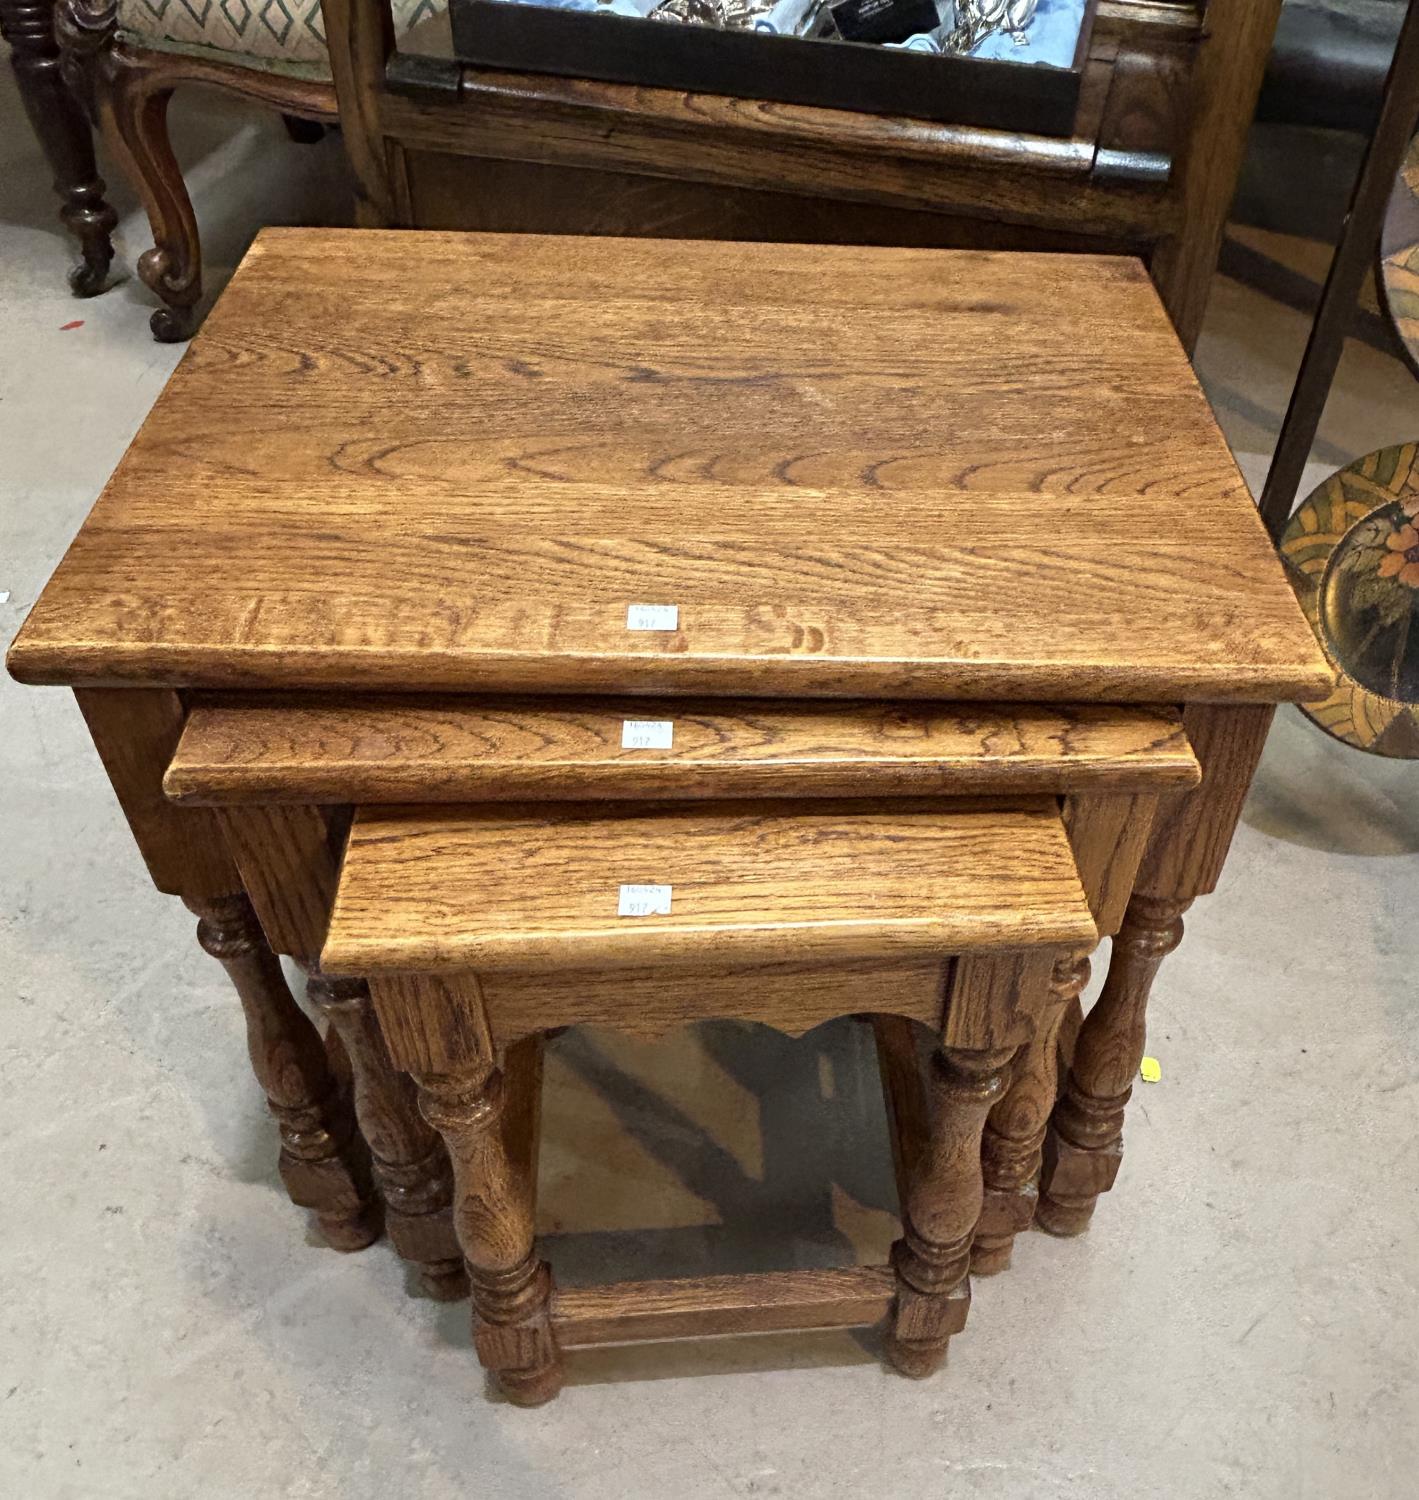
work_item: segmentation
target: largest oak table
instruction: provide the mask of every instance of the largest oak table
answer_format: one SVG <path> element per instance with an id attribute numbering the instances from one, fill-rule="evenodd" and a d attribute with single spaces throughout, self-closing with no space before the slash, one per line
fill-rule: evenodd
<path id="1" fill-rule="evenodd" d="M 275 704 L 379 694 L 628 694 L 901 700 L 1179 706 L 1204 779 L 1163 798 L 1099 1001 L 1082 1027 L 1046 1147 L 1038 1220 L 1058 1233 L 1080 1230 L 1116 1171 L 1124 1107 L 1142 1052 L 1147 991 L 1191 900 L 1215 886 L 1276 703 L 1324 695 L 1330 677 L 1154 289 L 1137 261 L 1115 258 L 606 239 L 274 230 L 261 234 L 156 405 L 13 644 L 8 665 L 21 681 L 72 687 L 155 884 L 200 914 L 199 937 L 237 981 L 256 1071 L 282 1127 L 282 1171 L 292 1197 L 317 1209 L 331 1243 L 353 1249 L 377 1232 L 366 1158 L 316 1032 L 289 994 L 210 809 L 169 804 L 160 785 L 191 702 L 212 689 L 262 694 Z M 632 605 L 674 606 L 674 628 L 628 629 Z M 360 1047 L 376 1047 L 368 1018 L 345 1019 Z"/>

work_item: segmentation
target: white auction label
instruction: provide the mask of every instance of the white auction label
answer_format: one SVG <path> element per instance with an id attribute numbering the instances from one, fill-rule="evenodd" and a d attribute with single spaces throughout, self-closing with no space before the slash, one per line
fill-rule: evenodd
<path id="1" fill-rule="evenodd" d="M 619 888 L 618 915 L 636 917 L 659 914 L 664 915 L 670 913 L 672 888 L 668 885 L 644 884 L 622 884 Z"/>
<path id="2" fill-rule="evenodd" d="M 627 607 L 626 628 L 632 630 L 655 631 L 673 631 L 678 629 L 678 606 L 658 604 L 632 604 Z"/>
<path id="3" fill-rule="evenodd" d="M 623 720 L 622 748 L 647 749 L 667 749 L 673 747 L 673 721 L 647 721 Z"/>

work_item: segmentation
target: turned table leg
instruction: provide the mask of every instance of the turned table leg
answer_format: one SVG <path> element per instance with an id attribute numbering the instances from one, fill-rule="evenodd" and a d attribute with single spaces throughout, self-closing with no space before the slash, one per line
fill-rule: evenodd
<path id="1" fill-rule="evenodd" d="M 944 1359 L 950 1336 L 963 1328 L 970 1303 L 969 1267 L 972 1242 L 983 1199 L 981 1140 L 987 1116 L 1001 1093 L 1014 1048 L 980 1051 L 941 1047 L 932 1056 L 929 1087 L 933 1098 L 931 1133 L 915 1166 L 903 1215 L 903 1237 L 893 1246 L 892 1259 L 898 1286 L 896 1307 L 885 1353 L 896 1369 L 915 1378 L 932 1374 Z"/>
<path id="2" fill-rule="evenodd" d="M 562 1388 L 563 1362 L 550 1321 L 551 1277 L 548 1266 L 537 1258 L 534 1245 L 534 1186 L 529 1171 L 510 1156 L 504 1126 L 504 1086 L 502 1072 L 479 1063 L 451 1074 L 419 1074 L 420 1102 L 425 1118 L 443 1135 L 454 1169 L 454 1225 L 467 1262 L 472 1296 L 474 1339 L 479 1358 L 512 1402 L 530 1407 L 550 1400 Z"/>
<path id="3" fill-rule="evenodd" d="M 400 1256 L 420 1267 L 420 1280 L 430 1295 L 440 1300 L 457 1300 L 468 1293 L 464 1262 L 451 1223 L 452 1177 L 445 1144 L 420 1113 L 413 1079 L 395 1069 L 374 1013 L 367 985 L 361 980 L 329 978 L 317 973 L 309 976 L 307 994 L 344 1045 L 353 1078 L 355 1116 L 371 1152 L 373 1175 L 384 1203 L 389 1237 Z"/>
<path id="4" fill-rule="evenodd" d="M 1046 1140 L 1036 1223 L 1055 1235 L 1077 1235 L 1087 1227 L 1099 1195 L 1111 1188 L 1119 1168 L 1125 1108 L 1145 1050 L 1146 1008 L 1153 981 L 1164 958 L 1176 948 L 1183 934 L 1182 916 L 1190 902 L 1137 895 L 1130 902 L 1115 941 L 1104 989 L 1080 1029 L 1068 1078 L 1054 1114 Z"/>
<path id="5" fill-rule="evenodd" d="M 59 50 L 55 35 L 54 0 L 0 0 L 0 33 L 10 45 L 12 63 L 22 102 L 54 175 L 54 185 L 62 201 L 59 218 L 80 242 L 83 260 L 70 271 L 69 284 L 76 296 L 91 296 L 104 289 L 113 255 L 111 235 L 117 224 L 117 214 L 105 198 L 105 185 L 97 170 L 92 129 L 79 102 L 61 74 Z"/>
<path id="6" fill-rule="evenodd" d="M 198 940 L 204 950 L 220 961 L 234 984 L 245 1014 L 251 1063 L 280 1128 L 280 1173 L 292 1202 L 315 1211 L 327 1241 L 338 1251 L 362 1250 L 380 1236 L 379 1202 L 373 1195 L 367 1151 L 354 1127 L 354 1119 L 333 1078 L 318 1031 L 296 1004 L 245 894 L 186 901 L 199 919 Z"/>
<path id="7" fill-rule="evenodd" d="M 973 1275 L 993 1275 L 1009 1267 L 1015 1235 L 1029 1228 L 1035 1215 L 1043 1147 L 1052 1111 L 1058 1095 L 1059 1073 L 1058 1048 L 1061 1028 L 1090 976 L 1089 954 L 1078 952 L 1061 956 L 1052 971 L 1049 1008 L 1042 1014 L 1035 1036 L 1017 1056 L 1005 1094 L 990 1112 L 981 1145 L 985 1195 L 969 1266 Z"/>

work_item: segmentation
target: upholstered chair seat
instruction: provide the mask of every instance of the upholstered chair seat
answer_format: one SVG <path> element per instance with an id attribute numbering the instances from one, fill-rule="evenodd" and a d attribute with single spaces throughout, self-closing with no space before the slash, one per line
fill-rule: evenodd
<path id="1" fill-rule="evenodd" d="M 330 78 L 330 63 L 320 0 L 118 0 L 118 28 L 120 37 L 134 45 L 210 55 L 227 61 L 303 77 Z M 393 17 L 396 39 L 417 24 L 446 10 L 447 0 L 393 0 Z"/>

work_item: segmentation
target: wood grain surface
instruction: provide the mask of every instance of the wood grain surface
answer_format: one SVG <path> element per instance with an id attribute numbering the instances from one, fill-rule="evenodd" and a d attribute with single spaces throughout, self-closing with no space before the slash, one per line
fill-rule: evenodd
<path id="1" fill-rule="evenodd" d="M 1203 780 L 1194 790 L 1161 795 L 1136 882 L 1138 890 L 1154 897 L 1188 901 L 1215 890 L 1274 716 L 1274 710 L 1261 706 L 1195 704 L 1185 712 L 1185 727 L 1202 769 Z"/>
<path id="2" fill-rule="evenodd" d="M 225 843 L 219 818 L 208 811 L 176 809 L 165 799 L 161 783 L 163 772 L 181 736 L 185 710 L 179 694 L 163 690 L 111 691 L 79 689 L 74 695 L 101 761 L 156 889 L 188 899 L 211 899 L 240 893 L 242 880 Z"/>
<path id="3" fill-rule="evenodd" d="M 220 810 L 217 815 L 227 846 L 240 871 L 242 884 L 257 913 L 267 939 L 276 952 L 287 954 L 309 965 L 317 961 L 323 943 L 338 880 L 339 846 L 332 839 L 328 810 L 312 806 L 252 804 Z"/>
<path id="4" fill-rule="evenodd" d="M 1120 258 L 849 247 L 279 229 L 261 234 L 143 427 L 11 649 L 11 671 L 28 682 L 160 682 L 179 686 L 972 698 L 1172 702 L 1293 698 L 1327 692 L 1330 677 L 1162 307 L 1140 264 Z M 678 629 L 628 631 L 628 605 L 676 604 Z"/>
<path id="5" fill-rule="evenodd" d="M 562 1348 L 733 1334 L 859 1326 L 875 1323 L 889 1312 L 896 1290 L 894 1275 L 888 1266 L 858 1266 L 633 1282 L 555 1291 L 551 1318 Z"/>
<path id="6" fill-rule="evenodd" d="M 469 969 L 482 973 L 590 967 L 828 959 L 1092 944 L 1097 937 L 1055 802 L 1041 799 L 999 811 L 920 810 L 920 804 L 711 803 L 695 810 L 568 805 L 545 810 L 489 808 L 361 810 L 353 825 L 321 964 L 332 974 Z M 671 907 L 666 915 L 618 917 L 618 894 L 623 884 L 672 886 Z"/>
<path id="7" fill-rule="evenodd" d="M 730 1019 L 761 1023 L 785 1035 L 799 1036 L 834 1018 L 858 1014 L 914 1019 L 939 1032 L 946 1014 L 949 961 L 937 956 L 918 956 L 905 959 L 839 959 L 833 962 L 714 962 L 670 969 L 656 965 L 517 973 L 484 973 L 478 978 L 494 1045 L 500 1049 L 530 1035 L 572 1025 L 600 1026 L 643 1039 L 659 1039 L 695 1020 Z M 1008 1028 L 1012 1016 L 1007 995 L 991 1021 Z M 429 1029 L 441 1034 L 441 1012 L 431 1011 Z"/>
<path id="8" fill-rule="evenodd" d="M 1153 270 L 1184 344 L 1191 350 L 1200 331 L 1206 300 L 1281 8 L 1283 0 L 1207 0 L 1200 30 L 1201 45 L 1190 85 L 1189 126 L 1173 176 L 1177 233 L 1163 240 L 1153 258 Z"/>
<path id="9" fill-rule="evenodd" d="M 942 1038 L 946 1046 L 972 1050 L 985 1050 L 1016 1047 L 1028 1041 L 1047 998 L 1050 975 L 1057 955 L 1052 948 L 1036 947 L 1006 952 L 973 951 L 960 954 L 952 966 Z"/>
<path id="10" fill-rule="evenodd" d="M 271 696 L 254 700 L 216 699 L 193 706 L 163 784 L 176 803 L 373 803 L 598 797 L 831 796 L 945 793 L 1115 791 L 1194 785 L 1201 774 L 1174 710 L 1093 705 L 1077 707 L 754 701 L 385 699 L 355 701 Z M 622 746 L 627 719 L 672 724 L 670 746 L 644 750 Z"/>
<path id="11" fill-rule="evenodd" d="M 1138 870 L 1148 844 L 1158 800 L 1153 794 L 1127 796 L 1069 796 L 1063 801 L 1063 817 L 1079 873 L 1101 936 L 1112 935 L 1118 928 L 1137 877 Z"/>

